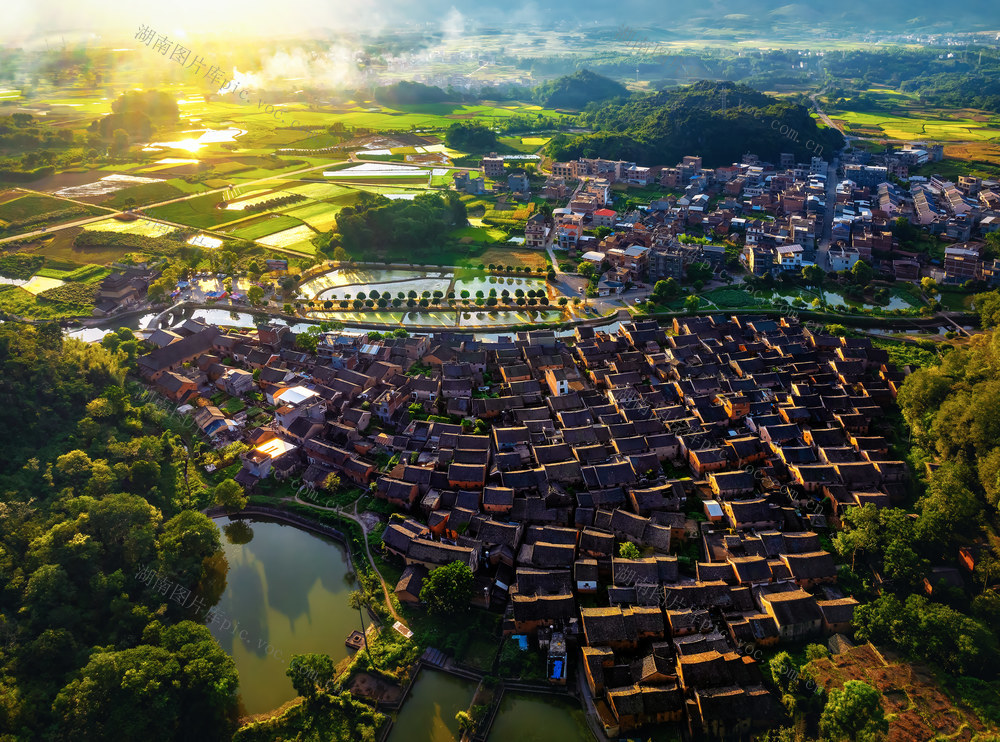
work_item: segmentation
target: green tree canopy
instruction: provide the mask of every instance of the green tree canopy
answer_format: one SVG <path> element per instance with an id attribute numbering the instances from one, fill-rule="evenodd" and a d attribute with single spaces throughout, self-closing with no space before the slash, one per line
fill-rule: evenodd
<path id="1" fill-rule="evenodd" d="M 841 689 L 835 689 L 831 691 L 820 721 L 820 727 L 825 739 L 835 742 L 879 742 L 888 738 L 888 725 L 882 704 L 882 694 L 876 689 L 862 681 L 848 680 Z"/>
<path id="2" fill-rule="evenodd" d="M 248 499 L 243 489 L 238 483 L 231 479 L 226 479 L 219 483 L 214 490 L 214 497 L 215 503 L 229 511 L 233 512 L 241 510 L 247 505 Z"/>
<path id="3" fill-rule="evenodd" d="M 473 574 L 467 564 L 456 561 L 432 570 L 420 591 L 420 598 L 427 606 L 430 612 L 440 615 L 451 615 L 467 611 L 472 592 Z"/>

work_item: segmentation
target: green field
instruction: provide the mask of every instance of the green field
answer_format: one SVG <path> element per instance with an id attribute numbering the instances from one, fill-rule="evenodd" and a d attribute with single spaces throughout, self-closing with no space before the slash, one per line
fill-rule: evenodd
<path id="1" fill-rule="evenodd" d="M 29 317 L 39 319 L 56 319 L 90 314 L 92 308 L 81 305 L 49 300 L 35 296 L 20 287 L 8 286 L 0 286 L 0 311 L 17 316 Z"/>
<path id="2" fill-rule="evenodd" d="M 105 206 L 120 209 L 135 205 L 139 206 L 177 198 L 188 192 L 184 191 L 167 181 L 154 183 L 145 183 L 115 192 L 101 202 Z"/>
<path id="3" fill-rule="evenodd" d="M 253 240 L 301 225 L 301 221 L 293 217 L 282 215 L 264 216 L 250 224 L 232 230 L 229 234 L 242 239 Z"/>
<path id="4" fill-rule="evenodd" d="M 58 198 L 41 195 L 25 195 L 0 204 L 0 219 L 6 222 L 19 221 L 48 214 L 77 206 L 75 203 Z"/>
<path id="5" fill-rule="evenodd" d="M 135 234 L 151 237 L 159 237 L 174 231 L 174 227 L 146 219 L 140 218 L 130 221 L 124 221 L 112 218 L 88 224 L 83 229 L 90 231 L 104 231 Z"/>
<path id="6" fill-rule="evenodd" d="M 980 116 L 971 117 L 975 112 L 947 112 L 934 109 L 926 110 L 914 106 L 895 109 L 890 112 L 866 112 L 850 110 L 827 110 L 828 115 L 836 122 L 845 124 L 845 134 L 872 135 L 902 140 L 925 139 L 935 141 L 961 141 L 966 140 L 987 142 L 1000 138 L 1000 122 Z M 970 114 L 967 118 L 958 114 Z"/>
<path id="7" fill-rule="evenodd" d="M 357 200 L 357 193 L 348 193 L 336 199 L 334 203 L 317 202 L 298 207 L 284 212 L 287 215 L 301 220 L 318 231 L 324 232 L 330 230 L 336 223 L 336 216 L 343 208 Z"/>
<path id="8" fill-rule="evenodd" d="M 216 225 L 224 223 L 233 219 L 233 212 L 217 209 L 216 205 L 223 200 L 223 193 L 211 193 L 203 196 L 151 209 L 146 212 L 153 216 L 169 221 L 184 224 L 199 228 L 210 228 Z"/>
<path id="9" fill-rule="evenodd" d="M 508 237 L 506 232 L 497 228 L 469 226 L 457 229 L 450 233 L 449 237 L 458 240 L 469 240 L 473 242 L 490 243 L 506 242 Z"/>
<path id="10" fill-rule="evenodd" d="M 51 267 L 45 267 L 37 271 L 36 275 L 44 277 L 68 281 L 91 283 L 99 282 L 105 277 L 110 274 L 111 270 L 102 266 L 93 264 L 88 264 L 69 270 L 63 270 Z"/>

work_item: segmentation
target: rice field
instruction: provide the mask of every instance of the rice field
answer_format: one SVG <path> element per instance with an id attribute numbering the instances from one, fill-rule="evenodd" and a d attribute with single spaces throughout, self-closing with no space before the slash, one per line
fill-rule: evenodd
<path id="1" fill-rule="evenodd" d="M 103 231 L 134 234 L 150 237 L 160 237 L 173 231 L 174 227 L 142 218 L 131 221 L 126 221 L 110 218 L 85 225 L 84 229 L 90 231 Z"/>
<path id="2" fill-rule="evenodd" d="M 357 165 L 339 170 L 324 171 L 322 176 L 330 178 L 385 178 L 406 177 L 410 178 L 419 177 L 427 177 L 429 171 L 415 166 L 375 163 L 362 163 Z M 444 174 L 431 171 L 432 174 Z"/>
<path id="3" fill-rule="evenodd" d="M 279 197 L 283 194 L 279 192 L 271 191 L 266 191 L 260 195 L 228 202 L 225 209 L 232 211 L 241 211 L 254 206 L 261 204 Z"/>
<path id="4" fill-rule="evenodd" d="M 64 285 L 65 281 L 56 278 L 52 278 L 36 275 L 20 287 L 24 290 L 33 295 L 37 295 L 49 289 Z"/>
<path id="5" fill-rule="evenodd" d="M 339 184 L 331 183 L 302 183 L 304 184 L 283 188 L 282 190 L 316 200 L 324 200 L 356 192 L 354 189 Z"/>
<path id="6" fill-rule="evenodd" d="M 217 249 L 223 244 L 223 240 L 200 233 L 188 239 L 187 244 L 198 247 L 210 249 Z"/>
<path id="7" fill-rule="evenodd" d="M 148 210 L 149 214 L 169 221 L 183 224 L 198 228 L 209 228 L 232 220 L 234 214 L 215 207 L 224 198 L 222 193 L 213 193 L 159 207 Z"/>
<path id="8" fill-rule="evenodd" d="M 303 247 L 300 243 L 305 243 L 311 250 L 311 246 L 309 242 L 316 234 L 308 225 L 301 225 L 270 234 L 256 240 L 260 243 L 270 247 L 290 249 L 294 249 L 298 246 L 298 251 L 303 251 Z"/>
<path id="9" fill-rule="evenodd" d="M 938 141 L 979 141 L 986 142 L 1000 138 L 1000 128 L 985 121 L 950 116 L 942 112 L 901 109 L 892 113 L 879 112 L 839 111 L 827 111 L 831 118 L 845 125 L 848 133 L 882 132 L 875 135 L 902 140 L 924 139 Z"/>
<path id="10" fill-rule="evenodd" d="M 238 238 L 249 240 L 261 240 L 262 244 L 269 244 L 260 238 L 301 227 L 308 230 L 299 220 L 283 215 L 267 215 L 256 220 L 252 220 L 243 226 L 232 229 L 229 233 Z"/>
<path id="11" fill-rule="evenodd" d="M 48 196 L 29 194 L 15 197 L 0 204 L 0 219 L 6 222 L 23 220 L 74 207 L 76 204 Z"/>
<path id="12" fill-rule="evenodd" d="M 318 231 L 323 232 L 330 230 L 336 223 L 336 216 L 344 206 L 348 205 L 347 202 L 355 200 L 356 196 L 349 196 L 342 197 L 343 203 L 334 204 L 319 202 L 297 207 L 284 212 L 287 215 L 299 219 Z"/>

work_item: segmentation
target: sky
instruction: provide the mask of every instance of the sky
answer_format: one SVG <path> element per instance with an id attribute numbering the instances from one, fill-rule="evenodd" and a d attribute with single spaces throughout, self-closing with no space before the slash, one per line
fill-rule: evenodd
<path id="1" fill-rule="evenodd" d="M 449 24 L 461 32 L 467 14 L 479 14 L 483 5 L 466 0 L 295 0 L 279 3 L 272 0 L 68 0 L 6 0 L 3 4 L 0 37 L 6 44 L 21 43 L 47 36 L 95 34 L 106 41 L 128 40 L 142 24 L 169 31 L 199 34 L 208 31 L 236 35 L 309 35 L 325 29 L 365 28 L 373 31 L 413 24 Z M 530 0 L 519 2 L 507 3 L 506 17 L 524 20 L 526 14 L 535 14 L 535 3 Z"/>
<path id="2" fill-rule="evenodd" d="M 142 23 L 181 36 L 209 31 L 236 36 L 318 36 L 327 31 L 365 29 L 375 32 L 403 27 L 425 27 L 460 33 L 475 22 L 511 28 L 535 26 L 552 29 L 589 25 L 657 26 L 665 29 L 693 14 L 708 18 L 730 14 L 747 14 L 747 18 L 813 19 L 836 26 L 841 16 L 873 23 L 881 27 L 898 26 L 899 30 L 915 25 L 925 28 L 940 23 L 943 30 L 965 25 L 1000 29 L 1000 4 L 995 0 L 968 0 L 945 7 L 937 0 L 882 0 L 874 17 L 870 0 L 840 0 L 824 4 L 801 0 L 700 0 L 695 4 L 682 0 L 618 0 L 611 5 L 603 0 L 66 0 L 64 0 L 3 0 L 0 4 L 0 43 L 26 45 L 48 39 L 50 43 L 88 38 L 114 44 L 129 40 Z"/>

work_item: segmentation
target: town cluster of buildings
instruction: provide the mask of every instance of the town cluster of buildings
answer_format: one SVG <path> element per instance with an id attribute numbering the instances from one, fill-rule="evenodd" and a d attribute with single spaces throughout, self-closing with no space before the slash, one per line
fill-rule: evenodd
<path id="1" fill-rule="evenodd" d="M 872 427 L 892 403 L 902 377 L 867 339 L 837 338 L 813 332 L 790 318 L 732 317 L 676 319 L 670 333 L 652 320 L 624 324 L 613 334 L 579 326 L 569 340 L 541 330 L 487 341 L 456 334 L 371 340 L 365 335 L 322 334 L 315 354 L 299 351 L 287 326 L 230 332 L 192 320 L 147 336 L 154 350 L 139 358 L 138 369 L 148 382 L 187 411 L 198 428 L 218 445 L 239 439 L 247 443 L 237 480 L 250 489 L 264 477 L 297 475 L 320 488 L 331 473 L 398 507 L 404 517 L 389 519 L 383 537 L 385 548 L 407 564 L 395 592 L 400 600 L 416 603 L 430 570 L 460 560 L 475 573 L 474 605 L 504 613 L 504 632 L 526 637 L 545 651 L 548 680 L 565 684 L 569 665 L 583 673 L 603 724 L 613 736 L 659 721 L 683 722 L 694 732 L 720 737 L 747 732 L 773 719 L 775 700 L 764 686 L 754 650 L 849 630 L 856 602 L 838 588 L 835 561 L 820 543 L 830 516 L 857 504 L 889 505 L 902 495 L 907 470 Z M 219 391 L 258 406 L 252 419 L 209 403 Z M 638 558 L 621 557 L 624 543 L 636 545 Z"/>
<path id="2" fill-rule="evenodd" d="M 731 738 L 773 718 L 775 701 L 766 689 L 752 651 L 849 630 L 856 601 L 838 589 L 835 559 L 820 545 L 829 513 L 867 502 L 883 507 L 902 497 L 907 468 L 871 428 L 892 403 L 901 376 L 869 342 L 815 334 L 792 321 L 735 317 L 679 319 L 671 336 L 651 321 L 624 325 L 614 336 L 581 328 L 571 348 L 548 333 L 527 333 L 500 343 L 462 343 L 440 359 L 445 342 L 433 350 L 443 380 L 453 353 L 482 352 L 495 396 L 480 402 L 474 413 L 493 425 L 489 435 L 471 435 L 458 424 L 411 422 L 391 439 L 400 463 L 377 479 L 376 494 L 409 513 L 405 520 L 391 520 L 383 536 L 385 547 L 408 565 L 396 590 L 401 601 L 418 602 L 422 582 L 434 568 L 457 560 L 475 573 L 474 604 L 505 612 L 505 633 L 538 639 L 552 683 L 565 682 L 565 664 L 578 662 L 606 729 L 612 737 L 658 721 L 679 721 L 714 737 Z M 685 563 L 676 553 L 693 542 L 701 558 Z M 625 541 L 639 547 L 639 558 L 620 557 Z M 692 474 L 679 479 L 664 473 L 679 468 Z"/>
<path id="3" fill-rule="evenodd" d="M 948 284 L 974 280 L 997 286 L 1000 263 L 985 257 L 982 243 L 969 241 L 1000 229 L 1000 183 L 962 175 L 957 184 L 937 177 L 913 177 L 908 191 L 891 182 L 909 167 L 941 159 L 941 149 L 908 146 L 873 163 L 867 153 L 851 152 L 844 165 L 840 182 L 829 182 L 830 164 L 818 156 L 799 164 L 791 154 L 783 154 L 776 166 L 747 153 L 739 163 L 713 169 L 703 167 L 701 157 L 687 156 L 674 167 L 642 167 L 630 162 L 590 159 L 554 164 L 541 194 L 546 198 L 567 203 L 554 211 L 551 225 L 540 217 L 526 226 L 526 245 L 542 248 L 547 241 L 598 264 L 607 260 L 614 269 L 607 277 L 607 292 L 647 277 L 651 282 L 668 277 L 681 278 L 692 262 L 710 263 L 717 271 L 725 265 L 722 246 L 685 244 L 677 238 L 693 232 L 739 242 L 741 266 L 756 275 L 798 269 L 815 261 L 825 222 L 832 223 L 827 270 L 849 270 L 861 259 L 874 267 L 882 277 L 912 281 L 928 275 Z M 892 228 L 901 215 L 917 227 L 954 242 L 942 261 L 925 252 L 902 250 Z M 614 209 L 613 192 L 623 186 L 644 186 L 653 183 L 682 193 L 652 201 L 647 208 L 622 214 Z M 598 227 L 609 227 L 615 234 L 599 239 L 592 234 Z"/>

